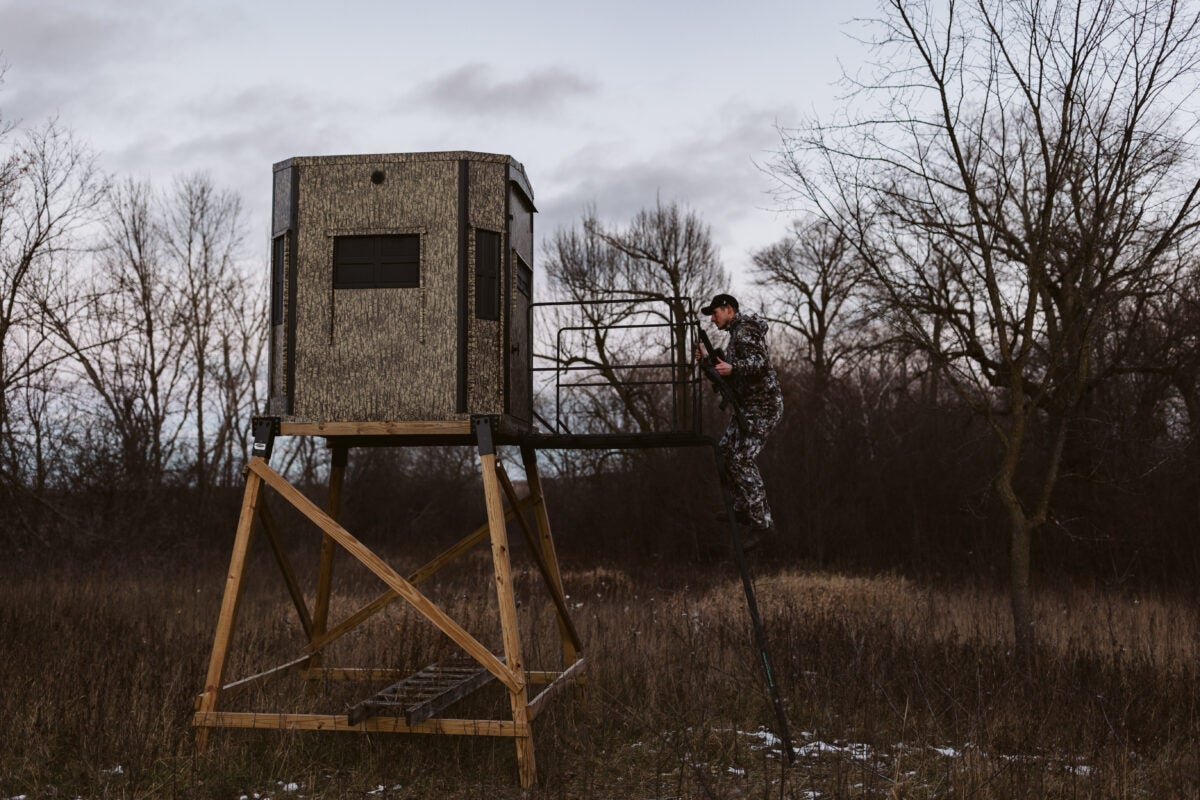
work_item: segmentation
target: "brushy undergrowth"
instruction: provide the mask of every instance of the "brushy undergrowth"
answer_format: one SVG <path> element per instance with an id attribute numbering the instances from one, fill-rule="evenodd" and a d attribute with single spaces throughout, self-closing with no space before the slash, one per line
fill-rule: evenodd
<path id="1" fill-rule="evenodd" d="M 776 724 L 755 654 L 740 584 L 732 565 L 565 568 L 565 583 L 589 663 L 587 682 L 563 695 L 534 723 L 539 783 L 531 796 L 550 798 L 844 798 L 1185 797 L 1200 794 L 1199 616 L 1190 600 L 1093 588 L 1038 590 L 1040 652 L 1033 676 L 1020 672 L 1011 656 L 1007 599 L 995 588 L 934 586 L 895 576 L 849 576 L 765 562 L 757 564 L 757 589 L 800 757 L 787 768 L 770 736 Z M 191 711 L 204 679 L 224 581 L 225 564 L 195 562 L 15 570 L 0 588 L 0 798 L 335 798 L 521 798 L 510 740 L 375 734 L 214 730 L 206 753 L 195 753 Z M 260 541 L 253 556 L 227 681 L 291 660 L 304 640 L 278 572 Z M 398 603 L 330 648 L 325 665 L 413 669 L 455 653 L 445 638 Z M 486 546 L 422 587 L 481 640 L 500 651 Z M 231 709 L 339 713 L 380 687 L 366 684 L 310 684 L 293 675 L 241 696 Z M 516 572 L 528 667 L 558 669 L 561 661 L 557 628 L 535 571 L 523 565 Z M 342 558 L 332 619 L 337 620 L 380 594 L 382 584 Z M 507 717 L 507 700 L 493 686 L 448 712 L 450 716 Z M 314 586 L 314 557 L 296 560 L 305 586 Z"/>

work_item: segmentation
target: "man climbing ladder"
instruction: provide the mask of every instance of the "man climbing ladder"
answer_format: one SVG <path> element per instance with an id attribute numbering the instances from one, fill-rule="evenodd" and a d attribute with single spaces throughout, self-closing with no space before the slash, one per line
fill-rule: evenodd
<path id="1" fill-rule="evenodd" d="M 740 312 L 738 302 L 732 295 L 721 293 L 700 310 L 719 328 L 730 335 L 724 352 L 703 353 L 698 347 L 697 360 L 710 356 L 715 370 L 730 387 L 736 397 L 737 405 L 719 444 L 725 476 L 731 489 L 737 521 L 751 529 L 746 545 L 753 546 L 772 531 L 772 518 L 762 478 L 756 462 L 769 434 L 783 417 L 782 391 L 770 359 L 766 341 L 767 323 L 760 315 Z"/>

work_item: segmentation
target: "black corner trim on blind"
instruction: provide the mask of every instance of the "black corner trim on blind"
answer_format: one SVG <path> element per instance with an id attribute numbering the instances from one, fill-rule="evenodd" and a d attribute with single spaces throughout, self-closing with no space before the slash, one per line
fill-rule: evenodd
<path id="1" fill-rule="evenodd" d="M 272 242 L 271 265 L 271 326 L 283 324 L 286 244 L 286 232 L 273 238 Z"/>
<path id="2" fill-rule="evenodd" d="M 465 413 L 467 409 L 468 364 L 467 351 L 468 344 L 469 284 L 469 263 L 468 259 L 469 237 L 469 163 L 465 158 L 458 161 L 458 269 L 459 275 L 458 290 L 457 329 L 457 413 Z"/>

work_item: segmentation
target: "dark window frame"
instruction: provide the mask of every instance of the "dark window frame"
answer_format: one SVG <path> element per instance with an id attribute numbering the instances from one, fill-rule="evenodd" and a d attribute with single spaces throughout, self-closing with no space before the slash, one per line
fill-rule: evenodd
<path id="1" fill-rule="evenodd" d="M 421 235 L 417 233 L 337 235 L 333 237 L 333 289 L 421 288 Z"/>
<path id="2" fill-rule="evenodd" d="M 502 257 L 501 253 L 502 235 L 496 231 L 476 227 L 475 234 L 475 317 L 479 319 L 499 321 L 501 317 L 501 289 Z"/>
<path id="3" fill-rule="evenodd" d="M 517 290 L 532 302 L 533 295 L 533 271 L 531 266 L 526 263 L 519 253 L 514 250 L 515 261 L 517 265 L 516 274 Z"/>
<path id="4" fill-rule="evenodd" d="M 288 234 L 285 232 L 273 238 L 272 242 L 271 285 L 271 326 L 283 324 L 284 316 L 284 293 Z"/>

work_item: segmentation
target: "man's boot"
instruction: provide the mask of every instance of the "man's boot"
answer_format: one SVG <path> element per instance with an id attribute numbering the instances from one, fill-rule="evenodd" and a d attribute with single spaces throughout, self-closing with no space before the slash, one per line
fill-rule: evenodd
<path id="1" fill-rule="evenodd" d="M 741 530 L 742 534 L 741 539 L 744 552 L 749 552 L 757 549 L 766 543 L 771 537 L 773 533 L 773 525 L 760 526 L 747 522 L 741 526 Z"/>

